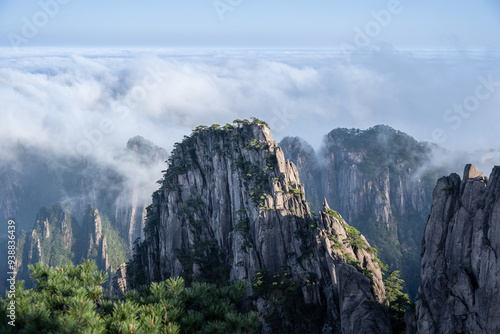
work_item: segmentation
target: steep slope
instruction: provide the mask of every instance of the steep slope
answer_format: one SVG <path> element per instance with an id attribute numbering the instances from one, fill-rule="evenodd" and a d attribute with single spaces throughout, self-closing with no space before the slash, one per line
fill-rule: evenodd
<path id="1" fill-rule="evenodd" d="M 500 262 L 498 256 L 500 249 L 500 167 L 495 167 L 489 179 L 483 175 L 473 165 L 466 165 L 462 181 L 456 173 L 439 179 L 433 193 L 432 211 L 427 224 L 422 245 L 422 280 L 416 300 L 416 322 L 411 320 L 411 314 L 407 317 L 410 323 L 416 324 L 415 328 L 410 328 L 410 333 L 500 333 L 500 297 L 499 290 Z"/>
<path id="2" fill-rule="evenodd" d="M 311 214 L 295 166 L 284 158 L 283 152 L 273 139 L 268 127 L 256 121 L 223 126 L 199 127 L 181 143 L 177 144 L 170 159 L 171 163 L 164 176 L 162 187 L 153 195 L 153 205 L 149 208 L 144 242 L 138 246 L 134 259 L 127 270 L 129 285 L 136 286 L 145 282 L 140 279 L 147 276 L 147 281 L 163 280 L 171 276 L 181 275 L 190 280 L 202 280 L 221 284 L 241 280 L 252 286 L 255 306 L 263 316 L 264 332 L 280 329 L 292 333 L 306 332 L 313 333 L 390 333 L 390 325 L 387 313 L 379 303 L 386 297 L 380 271 L 373 250 L 362 236 L 324 203 L 324 209 L 316 216 Z"/>
<path id="3" fill-rule="evenodd" d="M 306 194 L 316 209 L 320 204 L 314 202 L 317 194 L 310 197 L 310 192 L 320 191 L 320 198 L 325 197 L 350 223 L 361 231 L 379 251 L 379 255 L 383 262 L 389 264 L 391 270 L 400 269 L 410 295 L 415 296 L 419 282 L 419 270 L 420 266 L 419 247 L 427 216 L 430 210 L 432 190 L 440 168 L 434 168 L 432 172 L 424 168 L 431 160 L 431 148 L 426 144 L 420 143 L 409 136 L 386 126 L 379 125 L 364 131 L 356 129 L 335 129 L 325 137 L 323 149 L 318 153 L 316 159 L 311 158 L 312 154 L 306 145 L 297 145 L 297 140 L 284 139 L 280 144 L 286 155 L 291 157 L 297 164 L 301 177 L 314 180 L 313 186 L 306 187 Z"/>
<path id="4" fill-rule="evenodd" d="M 67 207 L 57 204 L 49 208 L 42 208 L 37 215 L 37 219 L 29 233 L 24 232 L 18 237 L 16 262 L 17 280 L 25 280 L 27 286 L 30 282 L 28 266 L 31 264 L 40 263 L 53 267 L 71 263 L 75 264 L 87 259 L 95 260 L 99 269 L 108 272 L 111 276 L 116 271 L 120 264 L 126 261 L 126 242 L 120 238 L 117 230 L 113 228 L 107 217 L 102 217 L 97 209 L 89 207 L 84 217 L 82 227 Z"/>

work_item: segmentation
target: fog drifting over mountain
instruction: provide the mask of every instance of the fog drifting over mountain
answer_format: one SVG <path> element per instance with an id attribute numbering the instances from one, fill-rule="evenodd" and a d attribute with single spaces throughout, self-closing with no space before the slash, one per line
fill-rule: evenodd
<path id="1" fill-rule="evenodd" d="M 371 52 L 348 54 L 336 51 L 203 50 L 97 50 L 27 49 L 20 51 L 1 50 L 0 55 L 0 100 L 2 104 L 0 127 L 0 141 L 5 148 L 1 156 L 8 159 L 10 143 L 18 140 L 33 146 L 71 156 L 66 162 L 69 167 L 78 164 L 82 158 L 89 155 L 104 161 L 112 159 L 114 150 L 124 147 L 129 138 L 140 135 L 169 150 L 197 125 L 224 124 L 238 118 L 257 117 L 268 122 L 277 140 L 289 135 L 302 137 L 314 147 L 319 149 L 324 135 L 334 128 L 341 127 L 364 129 L 377 124 L 387 124 L 420 140 L 430 140 L 450 150 L 473 151 L 499 148 L 500 67 L 495 66 L 500 58 L 499 53 L 470 53 L 402 52 L 383 46 Z M 499 157 L 495 151 L 493 160 Z"/>

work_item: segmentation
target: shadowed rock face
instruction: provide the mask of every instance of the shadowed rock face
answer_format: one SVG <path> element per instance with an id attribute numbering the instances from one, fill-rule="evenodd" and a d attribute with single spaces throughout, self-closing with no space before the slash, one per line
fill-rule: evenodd
<path id="1" fill-rule="evenodd" d="M 422 280 L 416 300 L 416 323 L 408 329 L 410 333 L 500 333 L 500 327 L 500 241 L 500 167 L 495 167 L 489 179 L 483 175 L 473 165 L 466 165 L 462 181 L 456 173 L 439 179 L 433 194 L 433 202 L 422 245 Z M 407 319 L 412 320 L 410 314 Z"/>
<path id="2" fill-rule="evenodd" d="M 321 166 L 315 151 L 308 143 L 298 137 L 285 137 L 279 144 L 283 151 L 286 158 L 293 162 L 297 168 L 302 182 L 305 186 L 305 191 L 307 198 L 312 210 L 320 210 L 323 198 L 327 197 L 324 191 L 325 184 L 323 177 L 323 173 L 325 170 L 325 166 Z M 338 206 L 338 201 L 335 201 L 336 205 Z"/>
<path id="3" fill-rule="evenodd" d="M 149 208 L 144 240 L 128 272 L 139 272 L 144 269 L 149 281 L 162 280 L 170 276 L 182 275 L 188 279 L 200 279 L 221 284 L 241 280 L 252 286 L 257 299 L 254 304 L 260 312 L 262 321 L 277 313 L 280 324 L 264 323 L 263 332 L 270 332 L 272 325 L 287 328 L 289 332 L 330 333 L 389 333 L 391 328 L 387 313 L 379 303 L 386 298 L 380 270 L 364 237 L 354 238 L 345 221 L 324 202 L 323 210 L 316 215 L 311 214 L 294 164 L 286 160 L 281 149 L 272 138 L 270 131 L 266 126 L 258 124 L 241 124 L 222 128 L 200 129 L 175 147 L 161 189 L 153 195 L 153 205 Z M 265 277 L 281 277 L 299 292 L 289 313 L 272 301 L 288 299 L 271 285 L 265 290 L 252 279 L 262 274 L 262 286 L 266 286 Z M 312 321 L 305 315 L 312 310 L 317 310 Z"/>

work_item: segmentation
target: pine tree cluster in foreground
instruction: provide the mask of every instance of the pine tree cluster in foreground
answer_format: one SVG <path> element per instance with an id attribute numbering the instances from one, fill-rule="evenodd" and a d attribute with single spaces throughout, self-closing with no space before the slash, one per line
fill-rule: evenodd
<path id="1" fill-rule="evenodd" d="M 145 286 L 139 291 L 129 291 L 121 298 L 103 293 L 103 283 L 107 280 L 107 276 L 98 271 L 95 262 L 88 261 L 76 266 L 72 265 L 50 268 L 38 264 L 30 266 L 31 275 L 35 288 L 27 290 L 23 289 L 22 283 L 18 283 L 16 289 L 16 316 L 15 327 L 9 326 L 6 320 L 0 323 L 0 333 L 15 333 L 19 332 L 30 333 L 255 333 L 260 325 L 257 314 L 253 312 L 245 312 L 242 300 L 248 290 L 242 281 L 226 287 L 218 287 L 214 284 L 200 283 L 193 283 L 191 287 L 186 287 L 183 278 L 171 278 L 165 281 Z M 0 297 L 0 318 L 7 319 L 7 301 Z"/>

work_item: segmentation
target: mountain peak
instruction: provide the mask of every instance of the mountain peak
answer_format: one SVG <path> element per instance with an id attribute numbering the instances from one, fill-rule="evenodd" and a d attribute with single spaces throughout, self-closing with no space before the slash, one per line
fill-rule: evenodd
<path id="1" fill-rule="evenodd" d="M 477 178 L 480 177 L 484 178 L 485 176 L 475 167 L 471 164 L 467 164 L 465 167 L 464 172 L 463 180 L 464 178 L 464 180 Z"/>
<path id="2" fill-rule="evenodd" d="M 330 208 L 327 202 L 326 198 L 324 198 L 323 205 L 323 211 L 328 212 L 328 211 Z"/>
<path id="3" fill-rule="evenodd" d="M 389 321 L 386 314 L 371 306 L 370 302 L 382 302 L 385 296 L 380 269 L 368 244 L 353 236 L 349 239 L 346 225 L 338 214 L 328 211 L 315 215 L 311 214 L 295 164 L 286 160 L 267 125 L 253 121 L 238 121 L 232 124 L 197 127 L 190 136 L 175 145 L 169 160 L 170 165 L 164 176 L 161 187 L 153 196 L 153 203 L 148 212 L 148 221 L 145 228 L 145 241 L 138 248 L 138 261 L 130 265 L 130 285 L 134 287 L 138 271 L 145 269 L 148 281 L 163 280 L 170 276 L 184 276 L 188 281 L 199 280 L 213 282 L 245 281 L 252 289 L 259 312 L 267 319 L 272 316 L 270 310 L 275 308 L 274 294 L 293 291 L 294 300 L 288 305 L 295 305 L 291 313 L 278 312 L 285 330 L 296 333 L 312 327 L 318 332 L 325 328 L 334 328 L 348 332 L 390 332 Z M 303 314 L 315 313 L 314 321 Z M 298 317 L 300 322 L 290 321 Z M 360 242 L 351 243 L 355 239 Z"/>

